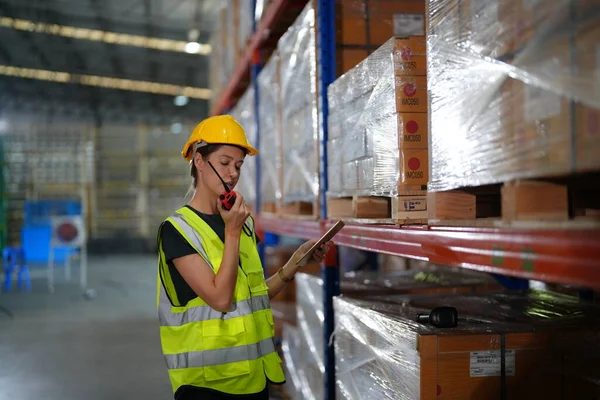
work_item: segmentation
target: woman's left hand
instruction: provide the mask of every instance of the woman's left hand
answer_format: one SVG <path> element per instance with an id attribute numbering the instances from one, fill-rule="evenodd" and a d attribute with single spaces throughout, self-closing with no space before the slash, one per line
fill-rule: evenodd
<path id="1" fill-rule="evenodd" d="M 315 250 L 313 254 L 312 259 L 307 262 L 310 263 L 320 263 L 324 260 L 326 255 L 330 248 L 334 245 L 334 241 L 328 241 Z M 292 258 L 293 263 L 296 264 L 303 256 L 318 240 L 310 240 L 302 244 L 294 254 Z"/>

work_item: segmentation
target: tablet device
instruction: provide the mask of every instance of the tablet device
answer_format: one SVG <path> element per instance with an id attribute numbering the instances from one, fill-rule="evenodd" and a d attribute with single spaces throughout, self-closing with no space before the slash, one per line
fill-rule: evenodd
<path id="1" fill-rule="evenodd" d="M 307 264 L 312 258 L 313 254 L 320 246 L 329 241 L 346 225 L 343 221 L 337 221 L 314 245 L 310 248 L 296 264 L 298 266 L 303 266 Z"/>

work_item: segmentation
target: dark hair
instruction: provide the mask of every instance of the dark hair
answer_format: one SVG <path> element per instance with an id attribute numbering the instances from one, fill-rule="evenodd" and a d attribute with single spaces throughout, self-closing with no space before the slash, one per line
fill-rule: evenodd
<path id="1" fill-rule="evenodd" d="M 207 145 L 198 147 L 196 151 L 198 153 L 205 159 L 211 154 L 215 152 L 221 148 L 225 144 L 209 144 Z M 197 185 L 197 169 L 194 160 L 194 156 L 193 154 L 190 164 L 190 175 L 192 178 L 192 183 L 190 188 L 186 196 L 193 193 Z M 231 145 L 240 149 L 247 155 L 247 150 L 241 146 Z M 188 151 L 193 152 L 192 145 Z"/>

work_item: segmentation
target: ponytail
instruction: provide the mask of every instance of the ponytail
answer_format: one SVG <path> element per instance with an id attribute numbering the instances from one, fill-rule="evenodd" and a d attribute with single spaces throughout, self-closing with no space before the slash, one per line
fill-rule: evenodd
<path id="1" fill-rule="evenodd" d="M 190 163 L 190 174 L 192 178 L 192 181 L 188 190 L 184 198 L 184 201 L 187 201 L 193 197 L 197 184 L 197 169 L 195 165 L 193 158 Z"/>

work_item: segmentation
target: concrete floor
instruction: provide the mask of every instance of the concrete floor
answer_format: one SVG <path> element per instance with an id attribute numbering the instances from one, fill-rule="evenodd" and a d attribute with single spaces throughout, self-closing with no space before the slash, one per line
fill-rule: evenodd
<path id="1" fill-rule="evenodd" d="M 161 353 L 155 306 L 156 258 L 151 256 L 115 256 L 106 258 L 96 257 L 89 260 L 89 286 L 97 290 L 97 297 L 91 301 L 84 298 L 77 284 L 77 269 L 73 274 L 74 281 L 70 284 L 57 284 L 55 294 L 48 294 L 44 280 L 34 279 L 32 293 L 0 293 L 0 329 L 0 400 L 63 399 L 86 399 L 90 400 L 109 399 L 168 399 L 172 397 L 165 364 Z M 5 311 L 13 314 L 12 319 Z"/>

